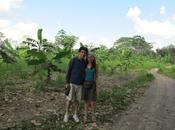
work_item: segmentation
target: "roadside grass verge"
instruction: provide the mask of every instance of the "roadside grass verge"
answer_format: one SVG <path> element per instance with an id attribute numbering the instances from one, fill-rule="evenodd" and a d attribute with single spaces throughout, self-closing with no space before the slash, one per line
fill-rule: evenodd
<path id="1" fill-rule="evenodd" d="M 171 66 L 166 66 L 166 67 L 164 66 L 160 66 L 159 69 L 159 73 L 160 73 L 172 78 L 175 78 L 175 66 L 173 65 Z"/>
<path id="2" fill-rule="evenodd" d="M 143 89 L 149 86 L 149 84 L 153 79 L 154 81 L 154 77 L 152 74 L 144 72 L 141 72 L 137 77 L 135 80 L 130 81 L 126 84 L 123 86 L 117 86 L 112 89 L 113 90 L 103 90 L 99 92 L 99 98 L 98 96 L 99 102 L 99 106 L 109 106 L 104 108 L 102 107 L 101 109 L 108 109 L 108 112 L 103 114 L 98 117 L 101 122 L 103 122 L 110 121 L 111 123 L 110 117 L 116 113 L 120 111 L 125 109 L 134 99 L 138 94 L 139 92 L 139 90 Z M 102 110 L 104 111 L 106 110 Z"/>

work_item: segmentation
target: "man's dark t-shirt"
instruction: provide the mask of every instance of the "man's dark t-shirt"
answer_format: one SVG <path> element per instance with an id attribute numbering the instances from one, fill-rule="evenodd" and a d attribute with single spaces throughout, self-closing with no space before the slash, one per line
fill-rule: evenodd
<path id="1" fill-rule="evenodd" d="M 68 70 L 66 76 L 66 83 L 72 83 L 78 85 L 82 85 L 84 81 L 85 77 L 85 70 L 86 64 L 84 60 L 82 59 L 77 58 L 79 57 L 74 57 L 69 63 Z"/>

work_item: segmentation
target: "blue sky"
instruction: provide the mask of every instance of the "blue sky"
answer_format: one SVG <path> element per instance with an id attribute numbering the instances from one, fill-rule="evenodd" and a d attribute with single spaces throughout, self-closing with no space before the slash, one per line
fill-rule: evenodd
<path id="1" fill-rule="evenodd" d="M 44 34 L 48 39 L 53 40 L 55 36 L 59 29 L 64 29 L 69 34 L 75 35 L 79 37 L 79 41 L 86 43 L 101 44 L 111 47 L 116 39 L 122 36 L 126 36 L 141 35 L 145 37 L 147 41 L 154 43 L 154 48 L 162 47 L 175 42 L 175 9 L 173 5 L 175 5 L 175 1 L 171 0 L 158 0 L 154 1 L 146 0 L 125 0 L 121 1 L 113 0 L 0 0 L 0 31 L 5 33 L 6 36 L 11 38 L 15 40 L 19 40 L 25 35 L 35 36 L 36 29 L 40 27 L 44 29 Z"/>

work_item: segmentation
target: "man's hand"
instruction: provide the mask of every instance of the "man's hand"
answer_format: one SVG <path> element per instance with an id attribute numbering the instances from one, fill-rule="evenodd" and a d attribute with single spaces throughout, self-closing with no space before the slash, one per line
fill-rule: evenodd
<path id="1" fill-rule="evenodd" d="M 65 86 L 65 88 L 68 88 L 70 84 L 68 83 L 66 83 Z"/>
<path id="2" fill-rule="evenodd" d="M 69 95 L 70 89 L 70 85 L 71 84 L 67 83 L 65 85 L 65 94 L 66 96 Z"/>

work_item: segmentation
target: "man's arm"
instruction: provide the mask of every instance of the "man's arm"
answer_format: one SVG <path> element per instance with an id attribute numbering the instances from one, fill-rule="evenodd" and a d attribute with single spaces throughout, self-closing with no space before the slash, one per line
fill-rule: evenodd
<path id="1" fill-rule="evenodd" d="M 66 76 L 66 84 L 70 83 L 71 70 L 72 70 L 73 63 L 73 59 L 71 60 L 69 61 L 71 62 L 69 62 L 67 71 Z"/>

